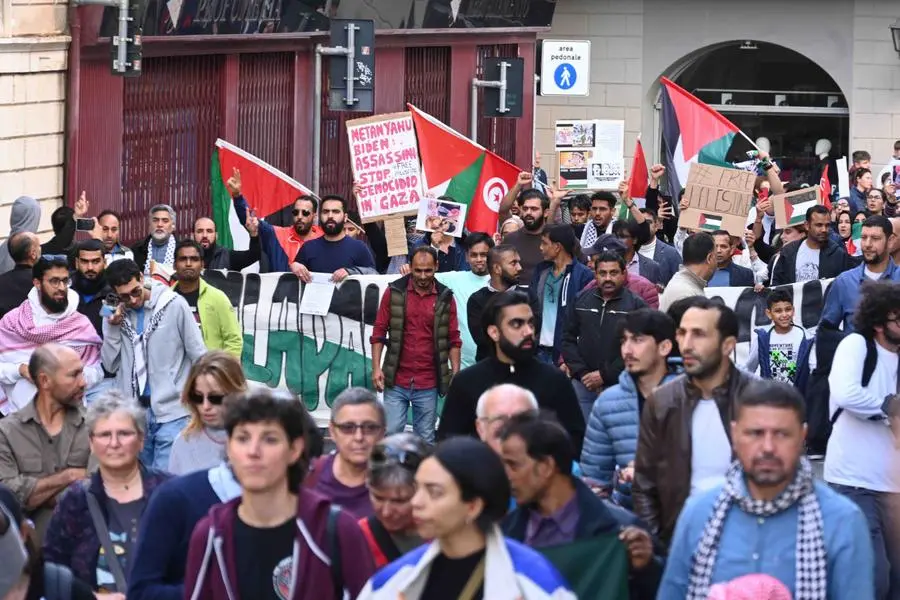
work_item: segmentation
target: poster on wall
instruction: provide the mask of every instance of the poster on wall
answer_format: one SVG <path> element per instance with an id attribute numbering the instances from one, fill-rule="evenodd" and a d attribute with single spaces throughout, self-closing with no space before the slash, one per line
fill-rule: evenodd
<path id="1" fill-rule="evenodd" d="M 620 181 L 624 178 L 624 120 L 584 120 L 582 121 L 557 121 L 555 129 L 555 143 L 557 155 L 559 189 L 616 190 Z"/>
<path id="2" fill-rule="evenodd" d="M 354 180 L 360 187 L 357 197 L 359 213 L 363 223 L 381 220 L 388 216 L 416 214 L 423 195 L 422 180 L 417 141 L 411 114 L 406 112 L 379 115 L 347 121 L 346 125 Z"/>

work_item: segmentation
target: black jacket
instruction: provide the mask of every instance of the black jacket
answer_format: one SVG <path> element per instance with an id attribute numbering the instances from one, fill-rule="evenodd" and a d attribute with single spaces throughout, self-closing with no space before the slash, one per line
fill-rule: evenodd
<path id="1" fill-rule="evenodd" d="M 490 299 L 497 293 L 488 287 L 484 287 L 473 293 L 468 299 L 466 308 L 467 312 L 469 332 L 477 347 L 475 361 L 479 361 L 494 354 L 493 350 L 494 346 L 493 341 L 487 336 L 485 327 L 483 321 L 483 317 L 485 308 Z"/>
<path id="2" fill-rule="evenodd" d="M 842 245 L 829 238 L 827 246 L 820 251 L 818 279 L 834 278 L 859 264 L 857 260 L 849 256 Z M 796 262 L 800 244 L 807 240 L 803 239 L 789 243 L 782 248 L 780 257 L 775 266 L 772 277 L 772 286 L 795 283 L 796 278 Z"/>
<path id="3" fill-rule="evenodd" d="M 25 265 L 16 265 L 12 270 L 0 275 L 0 317 L 1 318 L 13 309 L 21 305 L 26 299 L 30 291 L 33 287 L 32 267 Z"/>
<path id="4" fill-rule="evenodd" d="M 100 314 L 104 298 L 113 291 L 103 280 L 102 285 L 96 286 L 91 285 L 81 278 L 78 272 L 73 272 L 72 279 L 72 288 L 79 294 L 79 303 L 77 311 L 88 318 L 101 338 L 103 337 L 102 324 L 103 319 Z"/>
<path id="5" fill-rule="evenodd" d="M 753 287 L 755 284 L 755 279 L 754 272 L 750 269 L 731 262 L 726 269 L 729 273 L 729 281 L 728 285 L 732 287 Z"/>
<path id="6" fill-rule="evenodd" d="M 579 516 L 575 531 L 575 541 L 588 539 L 604 534 L 617 533 L 625 527 L 634 526 L 649 531 L 646 525 L 639 520 L 633 513 L 597 497 L 591 489 L 582 481 L 574 479 Z M 664 562 L 661 549 L 654 539 L 654 557 L 648 565 L 639 571 L 630 569 L 629 586 L 629 600 L 655 600 L 662 576 Z M 531 506 L 518 506 L 502 520 L 502 529 L 505 536 L 521 542 L 525 539 L 527 526 L 532 510 Z"/>
<path id="7" fill-rule="evenodd" d="M 131 247 L 135 261 L 142 272 L 145 271 L 146 264 L 148 257 L 149 250 L 148 250 L 151 239 L 151 236 L 148 236 L 144 239 Z"/>
<path id="8" fill-rule="evenodd" d="M 452 380 L 446 398 L 437 433 L 438 439 L 443 439 L 456 435 L 476 436 L 476 410 L 478 398 L 491 387 L 505 383 L 514 384 L 529 390 L 535 395 L 540 408 L 552 410 L 571 437 L 578 456 L 580 456 L 585 429 L 584 417 L 570 381 L 561 370 L 532 358 L 514 365 L 504 363 L 492 356 L 460 371 Z"/>
<path id="9" fill-rule="evenodd" d="M 618 378 L 624 367 L 621 356 L 618 335 L 619 321 L 628 313 L 641 308 L 647 308 L 646 303 L 634 293 L 623 287 L 617 296 L 607 301 L 603 300 L 599 289 L 595 288 L 584 291 L 569 308 L 561 343 L 561 353 L 564 361 L 571 371 L 572 377 L 579 380 L 588 372 L 599 370 L 604 387 L 617 384 Z"/>
<path id="10" fill-rule="evenodd" d="M 259 261 L 261 253 L 259 235 L 250 238 L 250 242 L 248 250 L 242 251 L 228 249 L 217 244 L 212 245 L 208 250 L 204 252 L 204 268 L 218 270 L 222 269 L 227 270 L 239 271 Z"/>

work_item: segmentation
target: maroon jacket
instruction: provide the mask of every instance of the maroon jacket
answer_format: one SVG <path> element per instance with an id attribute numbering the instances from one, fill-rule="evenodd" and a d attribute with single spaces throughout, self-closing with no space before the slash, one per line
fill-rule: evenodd
<path id="1" fill-rule="evenodd" d="M 191 537 L 184 589 L 185 599 L 210 600 L 254 600 L 238 598 L 233 529 L 241 497 L 227 503 L 213 506 L 207 515 L 196 526 Z M 310 489 L 302 488 L 298 500 L 297 520 L 298 524 L 294 552 L 300 556 L 294 568 L 293 593 L 289 600 L 328 600 L 338 597 L 333 588 L 331 567 L 318 555 L 329 557 L 331 550 L 327 541 L 326 526 L 331 502 Z M 350 598 L 356 598 L 375 571 L 369 546 L 356 520 L 348 513 L 342 512 L 337 522 L 344 587 Z M 219 564 L 226 564 L 227 574 L 222 574 Z M 202 572 L 203 579 L 197 579 Z"/>
<path id="2" fill-rule="evenodd" d="M 638 296 L 651 308 L 657 310 L 659 309 L 659 294 L 656 285 L 651 282 L 643 276 L 626 273 L 626 288 L 633 293 Z M 596 279 L 584 287 L 584 290 L 597 288 Z"/>

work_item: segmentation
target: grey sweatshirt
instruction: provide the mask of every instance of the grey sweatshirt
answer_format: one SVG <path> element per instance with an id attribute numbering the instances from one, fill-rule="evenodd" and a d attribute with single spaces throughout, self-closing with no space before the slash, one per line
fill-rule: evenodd
<path id="1" fill-rule="evenodd" d="M 165 286 L 153 283 L 150 300 L 146 303 L 144 324 L 145 330 L 158 310 L 163 312 L 160 323 L 147 340 L 146 360 L 152 410 L 157 421 L 163 424 L 188 415 L 187 409 L 181 404 L 180 396 L 191 367 L 206 351 L 201 332 L 185 299 Z M 134 362 L 134 350 L 132 338 L 123 334 L 121 326 L 110 324 L 106 318 L 103 322 L 103 345 L 101 349 L 102 366 L 109 372 L 116 372 L 116 386 L 127 393 L 131 393 Z M 127 309 L 126 317 L 136 330 L 137 318 L 133 311 Z"/>
<path id="2" fill-rule="evenodd" d="M 40 206 L 34 198 L 23 196 L 17 199 L 13 204 L 10 215 L 10 226 L 9 237 L 22 231 L 35 233 L 39 225 L 41 214 Z M 0 246 L 0 274 L 10 271 L 16 266 L 8 251 L 7 242 L 3 242 Z"/>

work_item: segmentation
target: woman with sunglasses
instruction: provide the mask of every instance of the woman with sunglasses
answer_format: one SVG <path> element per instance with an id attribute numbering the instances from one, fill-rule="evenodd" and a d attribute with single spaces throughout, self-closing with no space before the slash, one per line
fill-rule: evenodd
<path id="1" fill-rule="evenodd" d="M 377 569 L 397 559 L 405 553 L 421 545 L 423 541 L 417 532 L 413 518 L 411 500 L 416 490 L 415 473 L 419 465 L 430 453 L 429 446 L 420 438 L 410 433 L 399 433 L 384 439 L 375 446 L 369 460 L 367 483 L 374 514 L 358 521 L 369 545 Z"/>
<path id="2" fill-rule="evenodd" d="M 438 444 L 431 456 L 423 460 L 416 473 L 416 491 L 411 501 L 413 516 L 420 536 L 433 542 L 408 553 L 377 572 L 368 582 L 356 600 L 484 600 L 572 600 L 576 597 L 556 569 L 538 552 L 502 535 L 497 523 L 506 515 L 510 497 L 510 486 L 501 460 L 493 450 L 484 443 L 469 437 L 454 437 Z"/>
<path id="3" fill-rule="evenodd" d="M 190 412 L 189 424 L 175 440 L 170 453 L 169 472 L 181 475 L 214 467 L 222 462 L 227 438 L 224 428 L 224 413 L 223 400 L 227 395 L 247 390 L 246 381 L 239 359 L 223 351 L 211 351 L 203 356 L 193 366 L 188 376 L 182 395 L 182 402 Z"/>
<path id="4" fill-rule="evenodd" d="M 96 590 L 99 598 L 124 598 L 134 558 L 134 549 L 141 534 L 141 516 L 159 485 L 171 477 L 167 473 L 144 467 L 138 459 L 144 440 L 146 417 L 144 409 L 133 399 L 124 397 L 119 391 L 109 390 L 88 406 L 85 418 L 89 433 L 91 452 L 99 464 L 99 469 L 87 480 L 74 483 L 62 494 L 48 526 L 43 552 L 47 561 L 67 566 L 76 577 Z"/>

